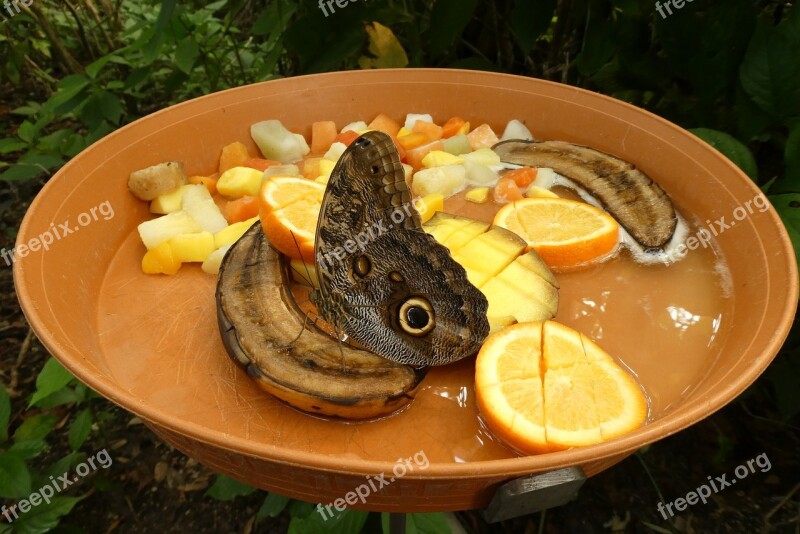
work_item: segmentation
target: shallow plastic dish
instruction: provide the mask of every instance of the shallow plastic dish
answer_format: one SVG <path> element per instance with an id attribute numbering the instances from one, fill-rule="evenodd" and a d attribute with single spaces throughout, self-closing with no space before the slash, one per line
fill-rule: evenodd
<path id="1" fill-rule="evenodd" d="M 149 216 L 147 206 L 127 193 L 126 180 L 130 171 L 167 160 L 182 160 L 191 174 L 214 169 L 222 146 L 239 139 L 256 151 L 248 136 L 251 122 L 279 117 L 289 129 L 308 133 L 314 120 L 334 120 L 340 125 L 383 112 L 400 119 L 408 112 L 432 112 L 437 122 L 457 114 L 501 128 L 510 117 L 524 120 L 539 138 L 575 141 L 632 161 L 662 185 L 681 207 L 703 220 L 725 215 L 760 193 L 754 184 L 726 158 L 686 131 L 654 115 L 614 99 L 564 85 L 515 76 L 470 71 L 409 69 L 331 73 L 273 81 L 221 92 L 165 109 L 114 132 L 74 158 L 50 180 L 27 212 L 17 239 L 20 245 L 65 221 L 79 229 L 43 249 L 19 258 L 14 267 L 16 287 L 26 317 L 45 346 L 84 383 L 145 420 L 159 436 L 202 463 L 253 485 L 310 501 L 327 503 L 343 496 L 374 474 L 389 473 L 397 460 L 423 451 L 431 465 L 408 473 L 354 507 L 403 512 L 485 507 L 499 483 L 518 476 L 578 465 L 590 476 L 612 465 L 644 445 L 674 433 L 702 419 L 735 398 L 767 367 L 786 337 L 796 311 L 798 286 L 795 258 L 788 236 L 774 209 L 757 212 L 717 239 L 731 270 L 733 302 L 725 343 L 693 390 L 658 400 L 648 425 L 624 437 L 600 445 L 537 456 L 519 457 L 483 436 L 464 435 L 461 418 L 441 418 L 442 403 L 455 400 L 445 392 L 451 380 L 471 381 L 471 361 L 433 371 L 424 384 L 446 394 L 419 397 L 408 410 L 385 420 L 356 424 L 318 419 L 291 410 L 257 388 L 226 356 L 217 331 L 212 278 L 193 266 L 172 277 L 145 276 L 138 269 L 143 251 L 135 227 Z M 651 377 L 669 369 L 669 350 L 648 364 Z M 107 201 L 113 208 L 114 218 L 80 216 Z M 458 400 L 474 410 L 473 397 Z M 471 459 L 459 461 L 459 449 Z"/>

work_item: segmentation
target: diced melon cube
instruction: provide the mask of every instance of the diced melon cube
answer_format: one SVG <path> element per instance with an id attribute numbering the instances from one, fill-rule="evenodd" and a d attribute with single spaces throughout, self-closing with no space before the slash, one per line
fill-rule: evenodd
<path id="1" fill-rule="evenodd" d="M 444 151 L 438 150 L 431 150 L 422 160 L 422 166 L 427 168 L 436 167 L 447 165 L 455 165 L 463 163 L 463 159 Z"/>
<path id="2" fill-rule="evenodd" d="M 546 189 L 552 188 L 555 183 L 556 179 L 558 178 L 558 174 L 551 168 L 538 168 L 536 178 L 532 185 Z"/>
<path id="3" fill-rule="evenodd" d="M 472 151 L 467 135 L 455 135 L 442 141 L 443 145 L 445 151 L 456 156 L 468 153 Z"/>
<path id="4" fill-rule="evenodd" d="M 180 234 L 172 238 L 168 242 L 176 258 L 182 262 L 204 262 L 215 249 L 214 236 L 211 232 L 205 231 L 199 233 L 187 234 Z"/>
<path id="5" fill-rule="evenodd" d="M 164 274 L 173 275 L 177 273 L 181 266 L 181 262 L 177 258 L 168 242 L 164 242 L 145 253 L 142 259 L 142 271 L 146 274 Z"/>
<path id="6" fill-rule="evenodd" d="M 246 167 L 235 167 L 223 173 L 220 177 L 217 183 L 217 189 L 221 195 L 233 198 L 239 198 L 243 196 L 258 196 L 264 175 L 264 172 L 254 169 Z M 271 170 L 274 167 L 270 167 L 267 171 Z"/>
<path id="7" fill-rule="evenodd" d="M 152 249 L 169 240 L 176 235 L 188 233 L 201 232 L 203 229 L 189 214 L 183 211 L 178 211 L 140 224 L 137 229 L 144 244 L 148 250 Z"/>
<path id="8" fill-rule="evenodd" d="M 513 119 L 508 122 L 504 131 L 501 137 L 501 141 L 509 140 L 513 139 L 518 140 L 533 140 L 533 137 L 530 131 L 520 120 Z"/>
<path id="9" fill-rule="evenodd" d="M 157 214 L 167 214 L 175 212 L 181 209 L 183 195 L 186 189 L 187 185 L 184 185 L 169 193 L 157 197 L 150 203 L 150 212 Z"/>
<path id="10" fill-rule="evenodd" d="M 298 160 L 311 151 L 303 135 L 291 133 L 279 120 L 268 120 L 251 125 L 251 136 L 258 146 L 265 158 L 279 161 L 283 163 L 290 163 Z"/>
<path id="11" fill-rule="evenodd" d="M 491 167 L 500 164 L 501 162 L 499 155 L 489 148 L 481 148 L 479 149 L 467 154 L 463 154 L 461 157 L 465 160 L 474 161 L 472 162 L 478 163 L 487 167 Z"/>
<path id="12" fill-rule="evenodd" d="M 405 128 L 410 131 L 413 130 L 414 125 L 418 120 L 430 123 L 434 123 L 432 116 L 429 114 L 418 114 L 408 113 L 404 125 Z"/>
<path id="13" fill-rule="evenodd" d="M 206 273 L 214 275 L 218 274 L 220 267 L 225 255 L 232 245 L 229 244 L 216 249 L 212 252 L 201 265 L 201 269 Z"/>
<path id="14" fill-rule="evenodd" d="M 214 242 L 216 249 L 236 242 L 255 222 L 259 221 L 259 217 L 253 217 L 253 218 L 243 221 L 235 223 L 221 230 L 214 235 Z"/>
<path id="15" fill-rule="evenodd" d="M 480 187 L 468 191 L 465 195 L 465 199 L 470 202 L 481 204 L 487 202 L 489 198 L 489 187 Z"/>
<path id="16" fill-rule="evenodd" d="M 298 166 L 293 164 L 287 164 L 283 165 L 273 165 L 267 168 L 263 173 L 263 180 L 274 176 L 291 176 L 298 177 L 302 176 Z M 219 190 L 219 182 L 217 186 Z"/>
<path id="17" fill-rule="evenodd" d="M 226 227 L 228 223 L 206 187 L 200 183 L 196 185 L 189 185 L 184 193 L 182 200 L 182 210 L 187 213 L 200 225 L 202 229 L 212 233 L 216 233 Z M 254 172 L 261 174 L 258 170 Z M 254 195 L 258 193 L 257 189 Z"/>
<path id="18" fill-rule="evenodd" d="M 488 167 L 472 160 L 465 160 L 464 165 L 467 182 L 471 185 L 478 186 L 493 187 L 499 179 L 499 175 L 495 171 Z"/>
<path id="19" fill-rule="evenodd" d="M 331 145 L 329 150 L 324 154 L 323 159 L 335 162 L 339 159 L 348 146 L 341 142 L 336 142 Z"/>
<path id="20" fill-rule="evenodd" d="M 446 165 L 422 170 L 414 174 L 412 182 L 412 191 L 415 196 L 423 196 L 435 193 L 441 194 L 445 199 L 463 190 L 466 185 L 466 171 L 462 165 Z"/>

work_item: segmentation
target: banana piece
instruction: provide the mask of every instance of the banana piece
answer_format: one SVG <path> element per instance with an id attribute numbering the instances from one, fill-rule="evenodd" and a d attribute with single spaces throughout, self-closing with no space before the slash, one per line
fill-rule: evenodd
<path id="1" fill-rule="evenodd" d="M 664 190 L 649 177 L 632 164 L 614 156 L 583 146 L 561 141 L 540 141 L 508 140 L 496 144 L 493 149 L 505 163 L 535 167 L 547 167 L 570 180 L 590 194 L 630 235 L 647 252 L 663 251 L 671 240 L 678 224 L 678 217 L 670 199 Z"/>
<path id="2" fill-rule="evenodd" d="M 289 279 L 287 262 L 270 246 L 257 222 L 234 244 L 226 255 L 221 266 L 216 295 L 219 327 L 227 352 L 263 389 L 298 409 L 315 414 L 353 419 L 365 419 L 389 414 L 410 402 L 427 371 L 392 362 L 369 352 L 356 349 L 317 330 L 295 304 L 287 284 Z"/>

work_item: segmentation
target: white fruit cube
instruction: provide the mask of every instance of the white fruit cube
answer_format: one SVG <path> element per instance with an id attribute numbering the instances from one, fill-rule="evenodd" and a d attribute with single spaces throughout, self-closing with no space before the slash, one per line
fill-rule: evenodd
<path id="1" fill-rule="evenodd" d="M 176 235 L 200 232 L 204 229 L 185 211 L 178 211 L 140 224 L 137 229 L 142 240 L 147 249 L 150 250 L 163 243 L 168 241 Z"/>
<path id="2" fill-rule="evenodd" d="M 182 199 L 182 210 L 190 215 L 198 224 L 203 229 L 213 234 L 228 226 L 227 221 L 214 201 L 205 185 L 201 184 L 187 186 Z"/>

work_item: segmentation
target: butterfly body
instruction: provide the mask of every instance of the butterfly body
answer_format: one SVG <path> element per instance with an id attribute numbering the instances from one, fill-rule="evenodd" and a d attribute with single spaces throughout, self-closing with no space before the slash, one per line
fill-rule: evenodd
<path id="1" fill-rule="evenodd" d="M 468 281 L 464 268 L 452 259 L 448 250 L 423 230 L 406 184 L 403 169 L 391 138 L 380 132 L 367 132 L 351 144 L 333 170 L 323 201 L 316 233 L 315 256 L 320 288 L 311 295 L 321 316 L 338 331 L 365 348 L 393 361 L 418 366 L 440 365 L 453 362 L 476 353 L 490 328 L 486 316 L 488 304 L 484 295 Z"/>

